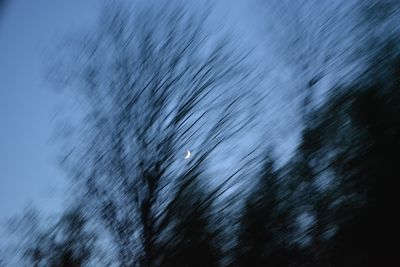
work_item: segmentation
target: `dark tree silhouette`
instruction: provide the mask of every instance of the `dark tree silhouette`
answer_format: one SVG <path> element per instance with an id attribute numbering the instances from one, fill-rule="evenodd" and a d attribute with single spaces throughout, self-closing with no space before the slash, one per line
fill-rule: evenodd
<path id="1" fill-rule="evenodd" d="M 211 36 L 204 28 L 206 16 L 190 14 L 184 7 L 140 8 L 136 10 L 113 6 L 104 11 L 100 27 L 86 36 L 73 65 L 79 70 L 65 80 L 74 84 L 87 112 L 82 129 L 84 142 L 73 148 L 67 155 L 63 163 L 70 175 L 75 178 L 85 195 L 88 208 L 96 212 L 110 233 L 118 250 L 118 260 L 122 266 L 155 266 L 162 251 L 156 249 L 173 217 L 174 207 L 193 180 L 192 175 L 221 144 L 243 131 L 254 115 L 250 109 L 243 110 L 248 95 L 256 83 L 245 63 L 247 53 L 238 53 L 227 37 Z M 189 146 L 196 150 L 190 160 L 185 161 L 181 155 Z M 217 187 L 209 197 L 216 198 L 224 187 Z M 235 175 L 228 175 L 229 180 Z"/>
<path id="2" fill-rule="evenodd" d="M 311 127 L 304 134 L 303 147 L 308 143 L 308 149 L 314 156 L 312 158 L 314 174 L 333 174 L 333 180 L 328 186 L 328 190 L 316 191 L 323 201 L 318 200 L 313 206 L 314 211 L 320 215 L 315 217 L 314 231 L 319 228 L 315 233 L 320 239 L 325 237 L 325 249 L 313 242 L 313 247 L 325 253 L 325 257 L 318 255 L 316 261 L 322 265 L 327 260 L 334 266 L 396 266 L 395 241 L 392 237 L 397 231 L 395 214 L 396 192 L 399 174 L 398 169 L 399 129 L 400 110 L 398 104 L 400 100 L 398 92 L 399 83 L 398 76 L 399 49 L 391 39 L 382 49 L 378 50 L 363 74 L 353 84 L 334 89 L 333 94 L 323 107 L 317 110 Z M 326 240 L 326 234 L 329 228 L 336 229 L 332 238 Z"/>
<path id="3" fill-rule="evenodd" d="M 88 220 L 79 208 L 71 208 L 64 213 L 55 223 L 46 222 L 38 217 L 38 213 L 31 209 L 27 210 L 21 218 L 17 218 L 11 221 L 9 227 L 18 242 L 18 247 L 12 249 L 21 255 L 20 261 L 14 264 L 22 264 L 23 261 L 24 266 L 75 267 L 87 266 L 93 257 L 97 257 L 96 236 L 89 226 Z"/>
<path id="4" fill-rule="evenodd" d="M 239 234 L 237 247 L 236 266 L 288 266 L 289 261 L 285 238 L 286 232 L 287 215 L 288 210 L 281 208 L 279 174 L 274 168 L 272 156 L 268 153 L 264 162 L 262 170 L 259 176 L 259 181 L 255 184 L 255 188 L 250 194 L 245 204 L 242 217 L 240 221 Z"/>
<path id="5" fill-rule="evenodd" d="M 209 198 L 207 193 L 204 190 L 199 178 L 204 178 L 199 172 L 191 178 L 195 181 L 182 193 L 173 209 L 174 210 L 170 225 L 171 229 L 161 246 L 165 248 L 167 252 L 161 262 L 160 266 L 191 266 L 195 267 L 206 266 L 219 266 L 221 258 L 216 242 L 216 235 L 215 228 L 211 226 L 212 219 L 212 210 L 213 198 Z"/>

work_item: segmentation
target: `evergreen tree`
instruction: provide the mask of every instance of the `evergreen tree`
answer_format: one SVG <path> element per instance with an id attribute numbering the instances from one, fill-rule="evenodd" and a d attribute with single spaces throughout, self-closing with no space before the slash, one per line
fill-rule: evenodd
<path id="1" fill-rule="evenodd" d="M 161 262 L 160 266 L 183 267 L 200 267 L 207 266 L 211 267 L 219 265 L 220 256 L 216 244 L 216 234 L 210 225 L 212 198 L 208 198 L 198 180 L 198 174 L 191 178 L 194 180 L 191 184 L 179 198 L 174 208 L 174 213 L 171 222 L 169 234 L 165 237 L 160 249 L 165 248 L 163 252 L 164 257 Z"/>
<path id="2" fill-rule="evenodd" d="M 270 155 L 268 154 L 264 163 L 259 180 L 256 184 L 255 188 L 246 201 L 240 223 L 236 261 L 237 266 L 288 266 L 288 252 L 285 246 L 285 235 L 287 210 L 282 209 L 279 205 L 279 178 L 278 174 L 274 169 L 273 161 Z"/>
<path id="3" fill-rule="evenodd" d="M 394 216 L 397 202 L 396 191 L 399 175 L 400 124 L 399 67 L 400 58 L 396 51 L 400 51 L 392 39 L 386 45 L 373 56 L 365 72 L 350 85 L 340 87 L 335 89 L 332 95 L 317 112 L 311 127 L 305 134 L 312 137 L 310 144 L 311 150 L 315 155 L 313 162 L 313 168 L 323 173 L 332 173 L 334 178 L 329 190 L 319 194 L 330 201 L 315 203 L 314 210 L 325 207 L 328 212 L 316 218 L 316 223 L 330 221 L 330 225 L 335 229 L 333 237 L 326 242 L 325 252 L 329 255 L 331 266 L 397 266 L 394 248 L 396 243 L 394 236 L 397 231 L 398 220 Z M 319 258 L 317 262 L 322 263 L 323 259 Z"/>

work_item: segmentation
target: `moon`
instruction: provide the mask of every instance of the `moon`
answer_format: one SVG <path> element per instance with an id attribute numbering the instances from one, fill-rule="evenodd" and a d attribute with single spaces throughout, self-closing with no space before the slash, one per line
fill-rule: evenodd
<path id="1" fill-rule="evenodd" d="M 183 157 L 186 159 L 188 159 L 191 155 L 191 154 L 190 150 L 187 150 L 186 153 L 187 154 Z"/>

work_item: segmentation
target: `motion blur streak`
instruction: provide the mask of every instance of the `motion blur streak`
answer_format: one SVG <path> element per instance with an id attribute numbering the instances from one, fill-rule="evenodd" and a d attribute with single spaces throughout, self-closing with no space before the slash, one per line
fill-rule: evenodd
<path id="1" fill-rule="evenodd" d="M 374 266 L 396 267 L 400 265 L 395 249 L 398 220 L 396 215 L 400 158 L 400 2 L 385 0 L 318 1 L 284 0 L 252 0 L 247 3 L 236 0 L 258 17 L 240 25 L 256 25 L 265 36 L 252 41 L 243 32 L 233 30 L 237 25 L 221 17 L 223 6 L 180 1 L 158 1 L 127 3 L 112 1 L 104 3 L 96 23 L 63 41 L 47 64 L 49 81 L 66 100 L 74 103 L 74 109 L 66 109 L 72 118 L 56 131 L 60 148 L 60 167 L 69 179 L 68 203 L 60 214 L 50 216 L 41 214 L 40 207 L 27 209 L 7 223 L 8 240 L 1 250 L 0 266 L 87 266 L 202 267 L 215 266 L 250 267 L 331 266 L 337 267 Z"/>

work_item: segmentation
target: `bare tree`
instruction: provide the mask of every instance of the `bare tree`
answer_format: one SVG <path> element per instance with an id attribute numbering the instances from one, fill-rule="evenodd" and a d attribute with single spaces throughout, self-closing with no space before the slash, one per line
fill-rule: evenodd
<path id="1" fill-rule="evenodd" d="M 206 27 L 207 15 L 195 15 L 185 7 L 172 7 L 131 9 L 124 6 L 106 8 L 96 29 L 88 33 L 82 40 L 70 71 L 67 80 L 83 104 L 84 116 L 79 142 L 75 139 L 76 144 L 65 156 L 64 165 L 82 190 L 88 207 L 98 215 L 110 233 L 118 252 L 118 258 L 121 266 L 157 266 L 157 260 L 160 249 L 157 245 L 169 223 L 176 203 L 182 194 L 192 183 L 194 175 L 218 147 L 244 130 L 253 116 L 251 107 L 245 105 L 249 94 L 256 85 L 256 79 L 246 64 L 248 53 L 235 48 L 233 40 L 224 35 L 211 36 Z M 209 192 L 208 199 L 215 199 L 227 189 L 228 182 L 241 170 L 239 166 L 235 173 L 226 175 L 226 179 Z M 191 148 L 194 155 L 188 160 L 183 160 L 183 150 Z M 207 200 L 198 207 L 209 205 Z"/>

